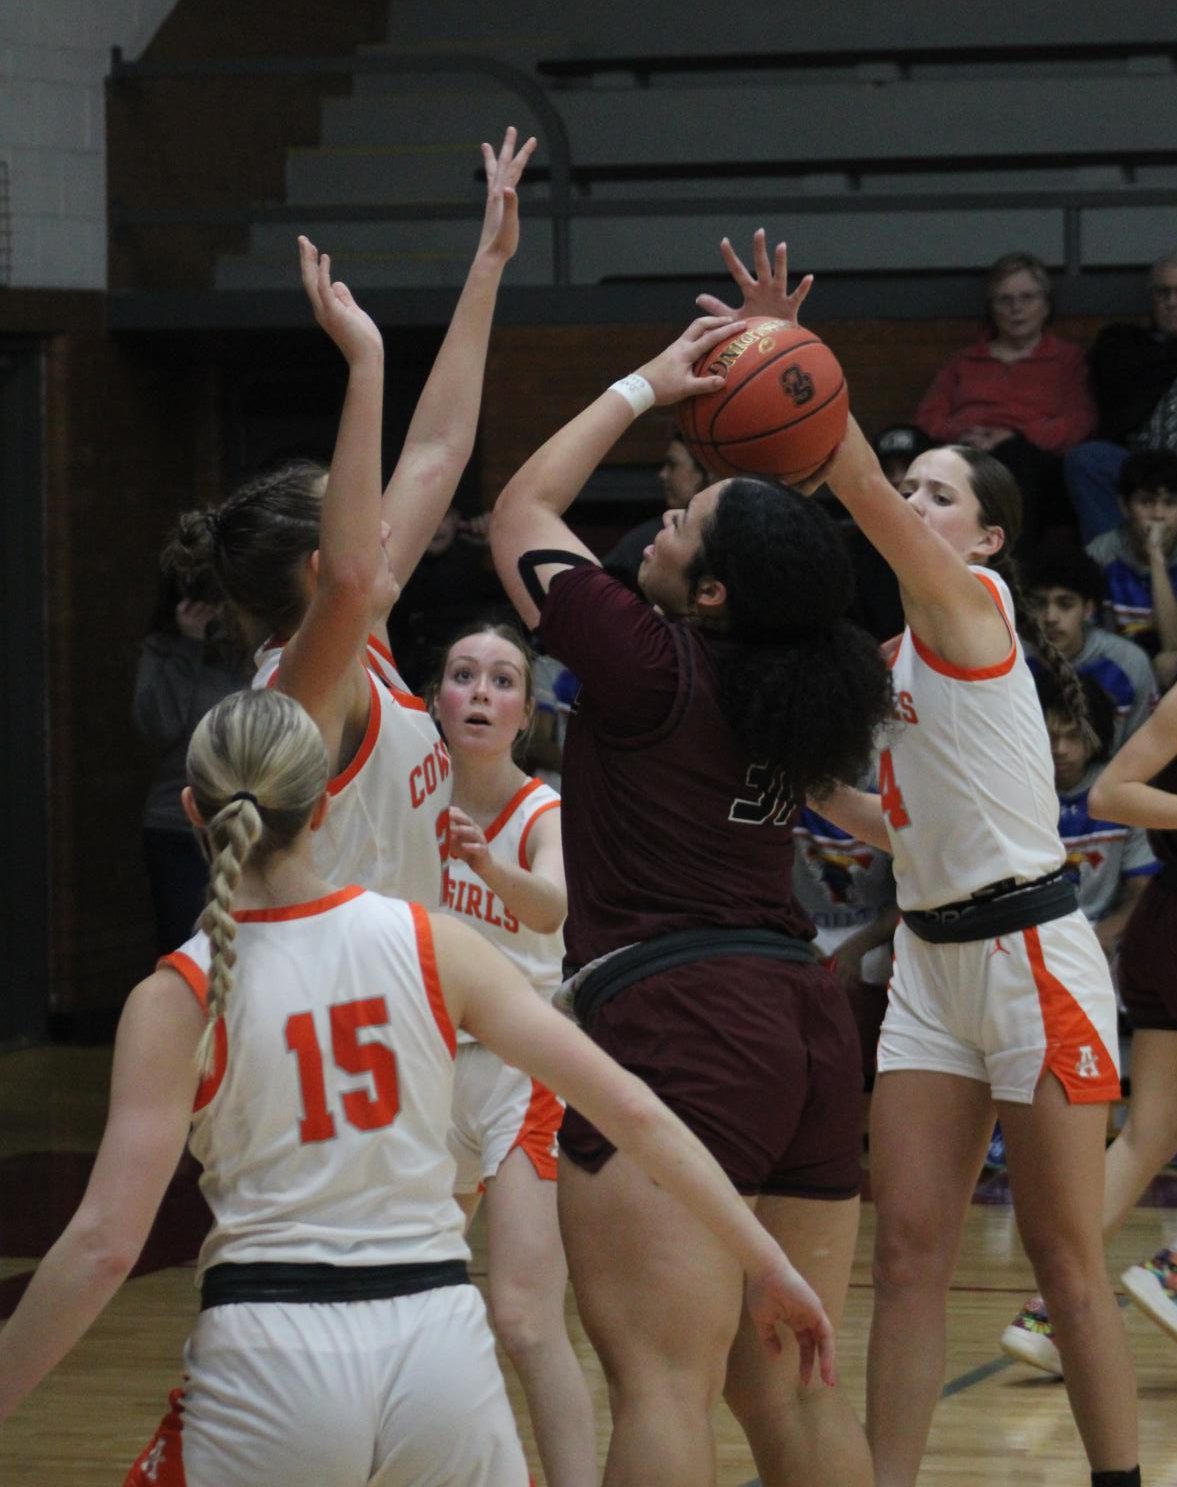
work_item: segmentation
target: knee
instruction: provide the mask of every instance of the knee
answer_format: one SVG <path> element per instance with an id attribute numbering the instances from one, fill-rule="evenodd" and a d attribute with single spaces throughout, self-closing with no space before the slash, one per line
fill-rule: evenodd
<path id="1" fill-rule="evenodd" d="M 1168 1100 L 1156 1102 L 1136 1098 L 1129 1101 L 1127 1118 L 1119 1138 L 1136 1150 L 1150 1154 L 1156 1154 L 1157 1163 L 1165 1161 L 1177 1150 L 1177 1101 Z"/>
<path id="2" fill-rule="evenodd" d="M 1063 1235 L 1051 1235 L 1038 1240 L 1023 1236 L 1024 1245 L 1039 1287 L 1051 1314 L 1062 1313 L 1072 1316 L 1090 1307 L 1095 1296 L 1107 1286 L 1102 1249 L 1085 1245 Z"/>
<path id="3" fill-rule="evenodd" d="M 956 1244 L 946 1242 L 941 1223 L 931 1215 L 924 1219 L 910 1214 L 899 1218 L 879 1219 L 873 1255 L 872 1270 L 876 1294 L 918 1290 L 926 1292 L 932 1289 L 947 1291 L 955 1261 Z"/>
<path id="4" fill-rule="evenodd" d="M 562 1335 L 564 1330 L 562 1315 L 540 1295 L 517 1286 L 491 1288 L 490 1313 L 494 1331 L 505 1352 L 516 1367 L 524 1367 L 530 1358 Z"/>

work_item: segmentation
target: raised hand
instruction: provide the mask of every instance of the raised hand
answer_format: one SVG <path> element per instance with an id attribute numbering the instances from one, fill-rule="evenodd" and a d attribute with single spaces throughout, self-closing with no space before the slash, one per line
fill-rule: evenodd
<path id="1" fill-rule="evenodd" d="M 722 388 L 725 379 L 722 371 L 715 372 L 705 371 L 703 376 L 695 375 L 693 368 L 698 359 L 728 340 L 743 327 L 743 322 L 726 317 L 703 316 L 693 321 L 679 338 L 661 353 L 639 369 L 639 373 L 651 384 L 657 405 L 673 404 L 686 397 L 717 391 Z"/>
<path id="2" fill-rule="evenodd" d="M 315 246 L 303 235 L 298 240 L 302 282 L 316 321 L 338 346 L 349 365 L 365 358 L 382 358 L 383 350 L 381 333 L 369 315 L 359 306 L 345 284 L 339 281 L 332 281 L 330 259 L 327 254 L 320 254 Z"/>
<path id="3" fill-rule="evenodd" d="M 506 131 L 502 145 L 497 155 L 490 144 L 484 142 L 481 146 L 487 181 L 487 202 L 478 252 L 504 263 L 515 254 L 519 238 L 517 184 L 529 159 L 538 144 L 532 136 L 516 152 L 515 145 L 517 131 L 512 125 Z"/>
<path id="4" fill-rule="evenodd" d="M 747 1281 L 745 1292 L 745 1303 L 754 1326 L 770 1356 L 778 1357 L 783 1349 L 778 1328 L 785 1327 L 794 1334 L 800 1352 L 799 1373 L 802 1384 L 810 1381 L 816 1360 L 822 1381 L 831 1386 L 837 1383 L 834 1330 L 818 1296 L 782 1253 L 779 1262 L 769 1271 Z"/>
<path id="5" fill-rule="evenodd" d="M 765 229 L 756 230 L 753 240 L 753 260 L 755 273 L 750 273 L 726 237 L 721 241 L 720 250 L 733 280 L 744 298 L 738 311 L 714 296 L 701 293 L 695 303 L 708 315 L 729 318 L 769 315 L 795 325 L 799 324 L 799 313 L 813 283 L 813 275 L 805 275 L 792 293 L 788 291 L 787 244 L 777 243 L 771 263 L 768 255 Z"/>

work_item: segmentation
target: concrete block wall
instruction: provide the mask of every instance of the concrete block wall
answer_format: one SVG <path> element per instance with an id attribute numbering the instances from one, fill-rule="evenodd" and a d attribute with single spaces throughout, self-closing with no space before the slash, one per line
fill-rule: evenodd
<path id="1" fill-rule="evenodd" d="M 7 167 L 9 182 L 10 286 L 25 288 L 105 289 L 106 282 L 106 188 L 103 80 L 108 72 L 111 46 L 119 44 L 130 57 L 139 55 L 176 0 L 40 0 L 24 4 L 13 2 L 0 7 L 0 158 Z"/>

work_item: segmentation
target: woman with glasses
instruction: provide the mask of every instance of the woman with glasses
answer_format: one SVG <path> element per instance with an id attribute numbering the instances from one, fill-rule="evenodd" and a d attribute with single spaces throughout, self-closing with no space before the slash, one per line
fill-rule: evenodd
<path id="1" fill-rule="evenodd" d="M 1013 473 L 1022 491 L 1025 520 L 1021 551 L 1032 551 L 1043 525 L 1074 522 L 1062 487 L 1061 458 L 1067 450 L 1090 436 L 1096 422 L 1083 350 L 1046 329 L 1052 311 L 1049 273 L 1035 256 L 1013 252 L 996 260 L 985 277 L 988 323 L 980 339 L 951 358 L 939 372 L 916 410 L 915 422 L 938 442 L 967 445 L 991 453 Z"/>

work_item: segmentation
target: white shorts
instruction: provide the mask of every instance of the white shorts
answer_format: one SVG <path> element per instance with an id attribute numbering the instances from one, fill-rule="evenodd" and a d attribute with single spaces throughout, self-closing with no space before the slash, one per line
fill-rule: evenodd
<path id="1" fill-rule="evenodd" d="M 563 1104 L 546 1087 L 503 1061 L 489 1050 L 474 1042 L 463 1042 L 458 1045 L 450 1129 L 446 1140 L 457 1165 L 456 1194 L 475 1194 L 486 1179 L 494 1176 L 510 1152 L 521 1146 L 541 1179 L 556 1180 L 557 1136 L 563 1115 Z"/>
<path id="2" fill-rule="evenodd" d="M 530 1478 L 500 1373 L 482 1299 L 474 1285 L 459 1285 L 386 1300 L 323 1304 L 247 1303 L 216 1307 L 201 1313 L 184 1352 L 187 1381 L 174 1409 L 132 1469 L 124 1487 L 380 1487 L 525 1487 Z"/>
<path id="3" fill-rule="evenodd" d="M 895 961 L 878 1048 L 878 1071 L 925 1070 L 949 1073 L 990 1084 L 994 1099 L 1030 1104 L 1042 1075 L 1049 1070 L 1059 1079 L 1071 1103 L 1097 1103 L 1120 1098 L 1116 1003 L 1106 959 L 1085 917 L 1076 912 L 1038 927 L 988 940 L 935 945 L 921 940 L 902 922 L 895 935 Z"/>

